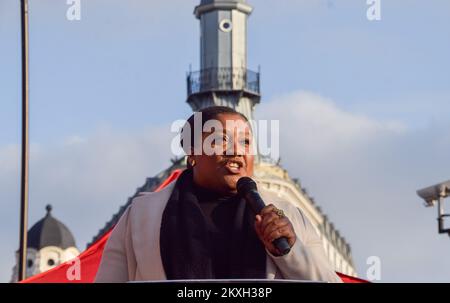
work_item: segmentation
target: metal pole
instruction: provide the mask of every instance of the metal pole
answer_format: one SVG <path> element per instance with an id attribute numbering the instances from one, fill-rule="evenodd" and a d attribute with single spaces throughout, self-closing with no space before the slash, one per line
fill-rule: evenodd
<path id="1" fill-rule="evenodd" d="M 450 235 L 450 228 L 444 228 L 444 218 L 446 217 L 450 217 L 450 214 L 445 214 L 444 212 L 444 208 L 443 204 L 444 202 L 444 198 L 442 195 L 438 200 L 438 230 L 440 234 L 442 233 L 446 233 Z"/>
<path id="2" fill-rule="evenodd" d="M 437 217 L 438 223 L 438 232 L 441 233 L 442 233 L 443 227 L 443 216 L 442 218 L 443 212 L 443 205 L 442 201 L 443 199 L 444 198 L 440 197 L 438 199 L 438 208 L 437 206 L 438 212 L 438 219 Z"/>
<path id="3" fill-rule="evenodd" d="M 20 242 L 18 266 L 18 281 L 22 280 L 26 277 L 27 245 L 27 232 L 28 210 L 28 192 L 29 162 L 29 87 L 28 44 L 28 0 L 21 0 L 21 29 L 22 63 L 22 131 L 21 154 L 21 185 L 20 226 Z"/>

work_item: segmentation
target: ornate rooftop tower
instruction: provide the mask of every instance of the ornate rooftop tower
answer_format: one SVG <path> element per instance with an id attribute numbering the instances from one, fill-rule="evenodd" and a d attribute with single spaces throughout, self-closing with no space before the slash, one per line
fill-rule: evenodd
<path id="1" fill-rule="evenodd" d="M 260 73 L 247 69 L 247 19 L 253 9 L 243 0 L 202 0 L 193 12 L 200 21 L 200 70 L 194 72 L 190 71 L 187 76 L 188 94 L 187 101 L 195 112 L 206 107 L 222 105 L 230 107 L 244 114 L 248 119 L 252 119 L 253 108 L 260 100 Z"/>
<path id="2" fill-rule="evenodd" d="M 74 237 L 69 229 L 61 222 L 51 215 L 52 205 L 47 205 L 46 208 L 47 213 L 44 217 L 32 226 L 28 232 L 27 251 L 27 259 L 26 278 L 48 270 L 77 256 L 79 252 L 76 246 Z M 18 276 L 17 268 L 18 252 L 16 252 L 16 264 L 13 269 L 13 274 L 10 282 L 17 282 Z"/>

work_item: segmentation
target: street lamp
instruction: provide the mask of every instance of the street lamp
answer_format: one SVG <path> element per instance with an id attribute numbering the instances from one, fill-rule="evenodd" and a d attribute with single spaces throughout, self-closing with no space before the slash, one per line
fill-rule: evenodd
<path id="1" fill-rule="evenodd" d="M 438 206 L 438 229 L 439 233 L 447 233 L 450 237 L 450 228 L 444 228 L 444 217 L 450 217 L 450 214 L 445 214 L 443 205 L 444 199 L 450 195 L 450 179 L 448 181 L 418 190 L 417 193 L 425 202 L 425 206 L 430 207 L 434 206 L 437 202 Z"/>

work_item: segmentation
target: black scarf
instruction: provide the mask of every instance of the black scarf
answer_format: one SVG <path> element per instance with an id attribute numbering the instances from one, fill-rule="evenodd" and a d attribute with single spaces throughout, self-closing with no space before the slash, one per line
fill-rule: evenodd
<path id="1" fill-rule="evenodd" d="M 216 279 L 212 266 L 212 250 L 208 239 L 209 235 L 207 230 L 206 219 L 199 205 L 194 189 L 192 169 L 186 169 L 177 180 L 173 191 L 163 212 L 160 233 L 160 251 L 165 272 L 168 280 L 179 279 Z M 266 279 L 266 253 L 263 245 L 258 238 L 254 229 L 254 215 L 242 198 L 236 196 L 238 205 L 235 209 L 234 222 L 230 231 L 231 243 L 229 258 L 229 271 L 231 279 Z"/>

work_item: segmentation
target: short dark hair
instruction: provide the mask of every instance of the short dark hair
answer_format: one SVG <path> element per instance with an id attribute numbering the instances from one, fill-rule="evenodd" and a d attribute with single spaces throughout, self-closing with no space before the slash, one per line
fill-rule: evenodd
<path id="1" fill-rule="evenodd" d="M 244 121 L 249 122 L 247 118 L 241 113 L 237 111 L 232 108 L 224 106 L 213 106 L 202 109 L 196 112 L 202 114 L 201 128 L 203 128 L 206 122 L 210 120 L 215 119 L 221 114 L 233 114 L 238 115 L 242 117 Z M 184 151 L 185 151 L 187 155 L 189 150 L 190 151 L 193 145 L 193 139 L 195 134 L 194 127 L 194 123 L 195 111 L 188 119 L 183 127 L 182 132 L 189 125 L 191 142 L 190 146 L 185 146 L 183 139 L 183 134 L 181 134 L 180 139 L 180 144 Z"/>

